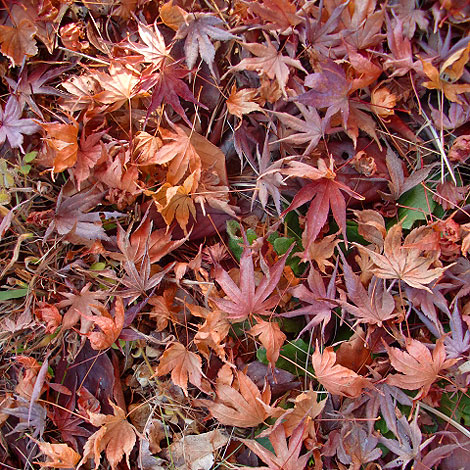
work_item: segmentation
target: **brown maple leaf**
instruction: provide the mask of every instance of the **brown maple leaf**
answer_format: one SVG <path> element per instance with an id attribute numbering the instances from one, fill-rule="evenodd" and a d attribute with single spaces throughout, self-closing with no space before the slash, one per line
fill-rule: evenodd
<path id="1" fill-rule="evenodd" d="M 279 30 L 281 33 L 300 24 L 303 20 L 300 16 L 296 14 L 297 8 L 295 4 L 288 0 L 263 0 L 260 2 L 256 1 L 244 2 L 248 9 L 265 22 L 270 30 Z"/>
<path id="2" fill-rule="evenodd" d="M 182 388 L 186 396 L 188 396 L 187 385 L 188 381 L 200 389 L 207 392 L 208 387 L 203 384 L 202 364 L 202 360 L 197 354 L 187 350 L 185 346 L 177 342 L 169 346 L 161 356 L 159 364 L 155 374 L 159 376 L 165 375 L 171 372 L 171 378 L 174 384 Z"/>
<path id="3" fill-rule="evenodd" d="M 270 406 L 271 394 L 269 386 L 267 384 L 262 394 L 256 385 L 242 371 L 237 372 L 238 384 L 238 390 L 228 384 L 219 382 L 216 387 L 216 397 L 215 401 L 201 399 L 194 402 L 196 405 L 200 405 L 208 408 L 212 416 L 218 420 L 221 424 L 239 427 L 254 427 L 265 421 L 268 417 L 272 416 L 279 415 L 279 410 Z"/>
<path id="4" fill-rule="evenodd" d="M 229 318 L 233 320 L 241 321 L 254 314 L 265 314 L 277 304 L 279 300 L 279 295 L 270 296 L 277 286 L 282 275 L 284 266 L 288 255 L 293 247 L 293 244 L 290 250 L 271 267 L 258 286 L 256 286 L 253 259 L 253 254 L 250 248 L 245 247 L 240 259 L 240 287 L 238 287 L 226 271 L 221 266 L 217 266 L 215 276 L 218 283 L 227 295 L 229 299 L 214 299 L 215 303 L 222 311 L 227 313 Z"/>
<path id="5" fill-rule="evenodd" d="M 384 279 L 400 279 L 410 286 L 418 289 L 422 289 L 432 292 L 427 285 L 438 279 L 449 266 L 432 268 L 431 267 L 438 259 L 439 253 L 435 252 L 427 256 L 422 256 L 423 248 L 419 246 L 419 241 L 422 236 L 422 232 L 421 228 L 414 229 L 404 240 L 404 246 L 401 242 L 402 236 L 402 225 L 399 223 L 389 229 L 384 242 L 384 251 L 383 255 L 361 245 L 356 245 L 359 250 L 369 256 L 374 265 L 370 271 L 378 277 Z"/>
<path id="6" fill-rule="evenodd" d="M 317 347 L 312 355 L 312 363 L 317 381 L 329 392 L 333 394 L 353 398 L 360 396 L 364 388 L 372 386 L 369 380 L 359 375 L 353 371 L 336 363 L 336 354 L 331 347 L 325 348 L 322 354 L 320 351 L 317 343 Z"/>
<path id="7" fill-rule="evenodd" d="M 130 466 L 129 459 L 130 454 L 136 442 L 136 436 L 134 428 L 126 419 L 126 415 L 123 409 L 111 402 L 114 415 L 106 415 L 99 413 L 88 412 L 90 422 L 93 426 L 101 428 L 90 436 L 85 444 L 83 452 L 83 458 L 79 464 L 79 468 L 92 456 L 95 462 L 95 470 L 100 468 L 101 453 L 104 451 L 112 470 L 116 470 L 118 465 L 125 455 L 128 467 Z"/>
<path id="8" fill-rule="evenodd" d="M 46 134 L 44 138 L 44 141 L 48 147 L 53 153 L 54 163 L 54 172 L 57 173 L 61 172 L 68 168 L 73 167 L 77 161 L 79 145 L 78 144 L 78 133 L 79 125 L 75 120 L 70 124 L 64 124 L 56 122 L 53 123 L 41 124 Z"/>
<path id="9" fill-rule="evenodd" d="M 242 43 L 242 46 L 257 57 L 243 59 L 240 63 L 230 69 L 231 73 L 243 70 L 255 71 L 266 76 L 271 80 L 276 79 L 279 86 L 282 91 L 284 96 L 287 96 L 285 88 L 289 77 L 289 66 L 294 67 L 306 73 L 306 72 L 299 60 L 284 55 L 278 50 L 266 35 L 266 45 L 255 43 Z"/>
<path id="10" fill-rule="evenodd" d="M 92 331 L 87 334 L 89 340 L 92 348 L 95 350 L 102 350 L 111 347 L 118 339 L 124 326 L 125 314 L 123 302 L 121 297 L 116 297 L 114 312 L 114 319 L 107 309 L 100 305 L 91 305 L 91 310 L 96 310 L 101 314 L 99 315 L 90 316 L 82 313 L 85 318 L 93 323 L 100 328 L 101 331 Z"/>
<path id="11" fill-rule="evenodd" d="M 407 338 L 406 343 L 406 352 L 394 347 L 385 346 L 389 355 L 392 366 L 401 373 L 388 376 L 387 383 L 408 390 L 415 390 L 420 389 L 420 391 L 414 399 L 419 400 L 427 395 L 432 384 L 439 379 L 439 374 L 441 370 L 451 367 L 458 359 L 446 359 L 446 353 L 444 343 L 445 338 L 441 337 L 437 341 L 434 349 L 432 353 L 424 344 L 417 340 L 411 338 Z"/>
<path id="12" fill-rule="evenodd" d="M 258 90 L 251 88 L 242 89 L 237 91 L 234 83 L 230 94 L 226 101 L 227 109 L 229 113 L 236 116 L 240 119 L 242 119 L 243 115 L 248 114 L 255 111 L 262 111 L 262 110 L 258 103 L 254 101 L 257 94 Z"/>
<path id="13" fill-rule="evenodd" d="M 310 457 L 312 450 L 300 456 L 306 423 L 302 423 L 295 429 L 287 444 L 286 434 L 283 425 L 276 426 L 269 436 L 270 441 L 274 450 L 274 453 L 267 449 L 256 440 L 252 440 L 240 439 L 246 446 L 268 464 L 268 467 L 257 467 L 257 470 L 298 470 L 307 468 L 307 463 Z M 242 467 L 243 470 L 248 470 L 249 467 Z"/>
<path id="14" fill-rule="evenodd" d="M 274 368 L 277 360 L 279 358 L 280 350 L 286 339 L 286 335 L 282 332 L 278 323 L 271 321 L 270 322 L 257 318 L 257 322 L 249 331 L 250 334 L 254 336 L 258 336 L 261 343 L 266 348 L 266 356 L 272 368 Z"/>
<path id="15" fill-rule="evenodd" d="M 66 444 L 53 444 L 45 442 L 38 442 L 39 450 L 49 459 L 45 462 L 34 462 L 41 467 L 66 468 L 64 469 L 74 468 L 80 459 L 80 455 L 74 450 Z"/>
<path id="16" fill-rule="evenodd" d="M 462 84 L 450 83 L 442 78 L 441 74 L 437 68 L 433 66 L 431 62 L 422 60 L 423 68 L 424 72 L 430 80 L 423 83 L 423 86 L 429 89 L 436 89 L 442 91 L 448 100 L 456 103 L 463 104 L 462 100 L 457 96 L 464 93 L 470 92 L 470 84 Z"/>
<path id="17" fill-rule="evenodd" d="M 15 67 L 21 65 L 25 58 L 34 56 L 39 52 L 34 37 L 37 32 L 37 27 L 28 18 L 24 18 L 19 21 L 19 23 L 11 26 L 0 25 L 0 36 L 1 52 L 10 59 L 12 66 Z"/>

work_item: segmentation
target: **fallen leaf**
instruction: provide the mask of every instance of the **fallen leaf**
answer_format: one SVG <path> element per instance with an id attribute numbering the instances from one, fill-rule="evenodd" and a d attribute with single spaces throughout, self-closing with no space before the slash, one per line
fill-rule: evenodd
<path id="1" fill-rule="evenodd" d="M 92 331 L 87 334 L 89 340 L 92 348 L 95 350 L 103 350 L 112 346 L 117 340 L 123 328 L 125 318 L 123 301 L 121 297 L 116 297 L 114 308 L 114 319 L 111 315 L 105 308 L 99 305 L 92 305 L 91 308 L 100 312 L 101 316 L 89 316 L 82 313 L 85 318 L 93 323 L 100 328 L 100 332 Z"/>
<path id="2" fill-rule="evenodd" d="M 112 470 L 116 470 L 125 455 L 127 464 L 130 467 L 129 457 L 136 441 L 136 436 L 135 431 L 131 424 L 126 420 L 126 415 L 123 409 L 111 402 L 114 415 L 106 415 L 99 413 L 88 412 L 90 422 L 93 426 L 101 428 L 89 437 L 84 446 L 83 453 L 83 457 L 78 466 L 81 467 L 91 456 L 95 462 L 95 470 L 100 468 L 101 453 L 104 451 Z"/>
<path id="3" fill-rule="evenodd" d="M 167 448 L 166 453 L 171 456 L 171 460 L 176 467 L 181 470 L 210 470 L 213 466 L 215 462 L 215 455 L 216 451 L 226 445 L 230 438 L 217 429 L 212 431 L 195 435 L 184 435 L 179 439 L 174 442 Z"/>
<path id="4" fill-rule="evenodd" d="M 188 396 L 187 385 L 188 381 L 200 389 L 204 389 L 202 382 L 202 360 L 197 354 L 187 350 L 185 346 L 180 343 L 174 343 L 166 349 L 161 358 L 156 373 L 157 376 L 165 375 L 171 372 L 171 377 L 174 384 L 182 388 L 186 396 Z"/>
<path id="5" fill-rule="evenodd" d="M 24 139 L 23 135 L 30 135 L 39 130 L 40 128 L 34 120 L 27 118 L 21 118 L 23 111 L 23 107 L 15 96 L 10 96 L 3 110 L 0 107 L 0 144 L 3 144 L 7 140 L 12 148 L 18 148 L 22 149 L 22 146 Z"/>
<path id="6" fill-rule="evenodd" d="M 19 23 L 13 26 L 0 25 L 0 36 L 1 52 L 10 59 L 12 66 L 15 67 L 21 65 L 25 58 L 34 56 L 39 52 L 34 37 L 37 32 L 37 28 L 29 19 L 23 18 Z"/>
<path id="7" fill-rule="evenodd" d="M 255 71 L 266 76 L 271 80 L 276 79 L 279 86 L 282 91 L 284 96 L 287 96 L 285 89 L 289 76 L 289 66 L 294 67 L 306 73 L 300 61 L 284 55 L 276 48 L 268 37 L 266 37 L 267 45 L 255 43 L 243 43 L 242 46 L 257 57 L 251 58 L 246 58 L 240 61 L 240 63 L 231 68 L 230 71 L 232 73 L 243 70 L 248 70 Z"/>
<path id="8" fill-rule="evenodd" d="M 216 387 L 216 401 L 200 399 L 195 401 L 194 403 L 208 408 L 212 416 L 218 420 L 221 424 L 245 428 L 257 426 L 269 417 L 278 414 L 278 409 L 269 406 L 271 395 L 269 386 L 261 393 L 255 384 L 241 370 L 237 374 L 239 390 L 237 390 L 228 384 L 218 383 Z"/>
<path id="9" fill-rule="evenodd" d="M 226 101 L 227 109 L 229 113 L 236 116 L 240 119 L 242 119 L 243 115 L 248 114 L 255 111 L 262 111 L 261 107 L 254 100 L 258 92 L 256 89 L 249 88 L 236 91 L 236 87 L 235 83 L 232 87 L 231 92 L 229 96 Z"/>
<path id="10" fill-rule="evenodd" d="M 49 459 L 45 462 L 34 462 L 41 467 L 62 468 L 74 468 L 80 459 L 80 455 L 74 450 L 66 444 L 53 444 L 45 442 L 38 442 L 39 449 Z"/>
<path id="11" fill-rule="evenodd" d="M 439 379 L 439 375 L 440 371 L 451 367 L 458 359 L 446 359 L 446 354 L 444 342 L 445 338 L 441 337 L 437 341 L 432 354 L 428 348 L 421 342 L 412 338 L 407 338 L 405 345 L 406 347 L 406 352 L 394 347 L 388 347 L 385 344 L 392 366 L 402 374 L 395 374 L 387 376 L 387 383 L 408 390 L 415 390 L 420 389 L 420 391 L 414 400 L 419 400 L 427 395 L 432 384 Z"/>
<path id="12" fill-rule="evenodd" d="M 320 352 L 317 344 L 317 347 L 312 355 L 312 363 L 317 381 L 330 393 L 334 395 L 338 395 L 352 398 L 356 398 L 362 394 L 364 388 L 368 388 L 372 385 L 369 380 L 357 374 L 353 371 L 336 363 L 336 354 L 331 347 L 325 348 L 323 352 Z"/>
<path id="13" fill-rule="evenodd" d="M 235 36 L 220 27 L 223 23 L 222 19 L 205 13 L 193 13 L 186 17 L 186 21 L 181 24 L 175 36 L 175 39 L 181 39 L 186 38 L 184 48 L 187 66 L 191 69 L 194 66 L 199 55 L 209 67 L 210 71 L 214 75 L 213 63 L 215 56 L 215 49 L 210 39 L 225 41 L 236 38 Z"/>
<path id="14" fill-rule="evenodd" d="M 368 255 L 374 264 L 371 270 L 377 277 L 384 279 L 400 279 L 410 286 L 419 289 L 423 289 L 431 292 L 430 288 L 426 286 L 433 281 L 438 279 L 449 266 L 443 267 L 431 268 L 440 255 L 436 252 L 428 256 L 421 256 L 423 249 L 419 247 L 418 238 L 420 229 L 415 229 L 404 239 L 404 245 L 401 244 L 402 232 L 402 226 L 400 222 L 389 229 L 384 242 L 384 254 L 382 255 L 375 252 L 370 249 L 360 245 L 356 245 L 358 249 Z M 406 245 L 415 245 L 408 249 Z"/>
<path id="15" fill-rule="evenodd" d="M 254 336 L 258 336 L 261 343 L 266 348 L 266 356 L 272 368 L 274 368 L 277 360 L 279 358 L 280 350 L 286 339 L 286 335 L 282 332 L 278 323 L 271 321 L 265 321 L 259 318 L 256 318 L 257 323 L 248 332 Z"/>
<path id="16" fill-rule="evenodd" d="M 295 429 L 290 438 L 288 445 L 285 431 L 282 425 L 276 427 L 269 435 L 269 439 L 275 452 L 272 452 L 255 440 L 240 439 L 246 446 L 268 464 L 268 467 L 257 467 L 257 470 L 298 470 L 306 468 L 312 451 L 309 451 L 300 457 L 305 427 L 303 422 Z M 246 470 L 250 467 L 241 467 Z"/>
<path id="17" fill-rule="evenodd" d="M 68 168 L 73 167 L 77 161 L 79 147 L 78 138 L 78 131 L 79 127 L 78 122 L 74 121 L 70 124 L 62 124 L 57 122 L 44 124 L 40 124 L 46 133 L 44 141 L 54 154 L 54 172 L 57 173 L 61 172 Z"/>

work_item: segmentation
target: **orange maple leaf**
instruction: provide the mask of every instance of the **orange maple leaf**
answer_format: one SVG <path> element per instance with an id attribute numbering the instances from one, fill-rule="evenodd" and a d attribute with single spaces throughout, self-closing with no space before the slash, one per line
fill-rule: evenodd
<path id="1" fill-rule="evenodd" d="M 68 168 L 74 166 L 77 161 L 79 147 L 78 140 L 78 133 L 79 127 L 78 122 L 74 121 L 70 124 L 64 124 L 56 122 L 53 123 L 41 124 L 46 133 L 44 140 L 50 150 L 54 152 L 54 172 L 57 173 L 61 172 Z"/>
<path id="2" fill-rule="evenodd" d="M 452 366 L 458 359 L 446 359 L 446 355 L 444 343 L 444 337 L 440 337 L 437 341 L 432 354 L 424 344 L 417 340 L 408 337 L 406 344 L 406 352 L 394 347 L 385 346 L 389 355 L 392 366 L 398 371 L 402 373 L 388 376 L 386 381 L 390 384 L 408 390 L 412 390 L 421 389 L 415 400 L 418 400 L 427 395 L 432 384 L 439 379 L 439 372 Z"/>
<path id="3" fill-rule="evenodd" d="M 216 401 L 200 399 L 193 402 L 197 405 L 201 405 L 208 408 L 213 417 L 217 419 L 221 424 L 239 427 L 253 427 L 258 425 L 271 416 L 279 416 L 282 410 L 269 406 L 271 398 L 271 392 L 268 384 L 262 393 L 249 377 L 240 371 L 237 373 L 239 390 L 225 383 L 218 383 L 216 389 Z"/>
<path id="4" fill-rule="evenodd" d="M 202 362 L 201 358 L 196 354 L 188 350 L 180 343 L 174 343 L 163 353 L 155 375 L 160 376 L 165 375 L 171 372 L 171 378 L 174 384 L 182 388 L 186 396 L 188 396 L 187 387 L 188 381 L 197 387 L 202 390 L 207 390 L 202 381 L 202 369 L 201 371 Z"/>
<path id="5" fill-rule="evenodd" d="M 66 444 L 53 444 L 45 442 L 37 442 L 38 445 L 42 453 L 46 455 L 49 460 L 45 462 L 34 462 L 41 467 L 64 468 L 74 468 L 80 459 L 80 455 L 74 450 Z"/>
<path id="6" fill-rule="evenodd" d="M 325 348 L 322 354 L 320 351 L 317 343 L 317 347 L 312 356 L 312 364 L 315 371 L 315 376 L 318 382 L 329 392 L 333 394 L 353 398 L 357 397 L 361 394 L 363 389 L 371 385 L 367 379 L 359 375 L 353 371 L 336 363 L 336 354 L 331 347 Z"/>
<path id="7" fill-rule="evenodd" d="M 34 37 L 37 31 L 36 27 L 29 19 L 23 18 L 17 25 L 11 26 L 0 25 L 0 36 L 1 52 L 10 59 L 13 67 L 21 65 L 25 57 L 31 57 L 36 55 L 38 51 Z"/>
<path id="8" fill-rule="evenodd" d="M 259 318 L 256 318 L 257 324 L 252 327 L 249 331 L 250 334 L 254 336 L 259 336 L 259 339 L 266 350 L 266 355 L 270 364 L 274 369 L 277 359 L 279 358 L 280 350 L 286 339 L 286 335 L 281 330 L 278 323 L 265 321 Z"/>
<path id="9" fill-rule="evenodd" d="M 126 419 L 126 415 L 123 409 L 111 402 L 114 415 L 106 415 L 99 413 L 88 412 L 90 423 L 94 426 L 99 428 L 95 433 L 90 436 L 85 444 L 83 452 L 83 458 L 79 464 L 79 468 L 92 456 L 95 462 L 95 470 L 97 470 L 100 466 L 101 453 L 104 451 L 112 470 L 116 470 L 117 466 L 125 454 L 128 467 L 130 467 L 129 458 L 131 452 L 136 442 L 136 435 L 133 427 Z"/>

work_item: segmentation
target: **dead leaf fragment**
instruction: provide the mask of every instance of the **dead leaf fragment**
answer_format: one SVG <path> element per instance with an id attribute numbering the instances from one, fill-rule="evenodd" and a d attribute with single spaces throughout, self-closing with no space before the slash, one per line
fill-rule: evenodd
<path id="1" fill-rule="evenodd" d="M 24 18 L 17 25 L 11 26 L 0 26 L 0 36 L 1 52 L 10 59 L 12 66 L 15 67 L 21 65 L 25 57 L 34 57 L 38 52 L 38 50 L 34 36 L 37 32 L 36 26 L 28 19 Z"/>
<path id="2" fill-rule="evenodd" d="M 282 332 L 278 323 L 272 321 L 270 322 L 257 318 L 257 323 L 249 331 L 250 334 L 254 336 L 258 336 L 261 343 L 266 349 L 266 356 L 272 368 L 274 368 L 277 360 L 279 358 L 280 350 L 286 339 L 286 335 Z"/>
<path id="3" fill-rule="evenodd" d="M 231 93 L 226 101 L 227 109 L 230 114 L 234 115 L 241 120 L 244 114 L 248 114 L 255 111 L 262 111 L 261 107 L 254 100 L 257 94 L 257 90 L 249 88 L 236 91 L 236 86 L 235 83 L 232 87 Z"/>

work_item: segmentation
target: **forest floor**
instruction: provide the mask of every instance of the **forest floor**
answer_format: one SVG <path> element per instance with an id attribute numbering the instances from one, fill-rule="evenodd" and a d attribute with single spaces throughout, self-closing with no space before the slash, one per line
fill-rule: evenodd
<path id="1" fill-rule="evenodd" d="M 470 469 L 470 73 L 470 8 L 464 0 L 319 0 L 175 0 L 165 3 L 154 0 L 0 0 L 0 48 L 0 176 L 0 469 L 62 468 L 207 470 L 253 468 L 273 470 L 332 469 Z"/>

